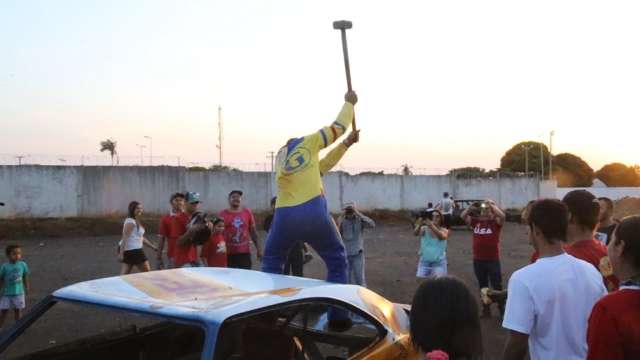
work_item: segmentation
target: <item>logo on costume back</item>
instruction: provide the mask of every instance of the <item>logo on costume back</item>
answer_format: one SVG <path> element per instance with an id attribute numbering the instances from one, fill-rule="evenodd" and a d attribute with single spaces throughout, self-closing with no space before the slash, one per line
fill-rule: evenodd
<path id="1" fill-rule="evenodd" d="M 309 165 L 311 158 L 311 154 L 309 150 L 303 147 L 297 147 L 292 153 L 287 156 L 284 166 L 284 172 L 287 174 L 292 174 L 300 171 L 304 169 Z"/>

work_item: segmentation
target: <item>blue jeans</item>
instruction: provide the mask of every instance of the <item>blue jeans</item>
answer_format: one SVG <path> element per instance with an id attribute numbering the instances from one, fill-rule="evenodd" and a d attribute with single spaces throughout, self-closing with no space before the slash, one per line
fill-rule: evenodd
<path id="1" fill-rule="evenodd" d="M 447 263 L 446 259 L 438 261 L 423 261 L 422 258 L 419 262 L 416 277 L 423 278 L 433 276 L 438 277 L 447 275 Z"/>
<path id="2" fill-rule="evenodd" d="M 266 240 L 264 255 L 262 261 L 262 271 L 267 273 L 282 274 L 284 264 L 291 248 L 299 241 L 303 241 L 311 245 L 323 260 L 327 268 L 327 281 L 345 284 L 347 283 L 347 262 L 345 249 L 336 226 L 327 208 L 325 197 L 321 195 L 297 206 L 276 208 L 273 223 Z"/>
<path id="3" fill-rule="evenodd" d="M 363 249 L 358 254 L 354 255 L 347 255 L 348 267 L 348 271 L 349 283 L 358 285 L 366 287 L 365 274 L 365 259 Z"/>

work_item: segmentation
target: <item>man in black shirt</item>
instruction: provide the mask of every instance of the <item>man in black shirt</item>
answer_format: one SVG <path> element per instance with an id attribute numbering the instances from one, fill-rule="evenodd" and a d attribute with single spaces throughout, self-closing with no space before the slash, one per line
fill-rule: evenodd
<path id="1" fill-rule="evenodd" d="M 604 197 L 599 197 L 598 200 L 600 204 L 600 208 L 599 223 L 598 228 L 596 234 L 596 239 L 601 240 L 604 244 L 608 245 L 611 239 L 612 234 L 617 224 L 615 222 L 613 218 L 614 207 L 614 203 L 610 198 Z"/>

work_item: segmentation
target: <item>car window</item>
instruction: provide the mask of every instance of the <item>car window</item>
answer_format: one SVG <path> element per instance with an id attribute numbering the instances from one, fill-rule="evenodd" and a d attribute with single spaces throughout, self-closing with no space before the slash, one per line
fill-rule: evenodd
<path id="1" fill-rule="evenodd" d="M 188 360 L 201 358 L 204 340 L 204 330 L 197 326 L 180 324 L 163 319 L 145 316 L 134 313 L 94 306 L 65 302 L 59 302 L 42 315 L 31 325 L 0 355 L 0 359 L 28 359 L 33 360 L 54 358 L 59 360 L 72 359 L 141 359 L 168 360 L 173 359 Z"/>
<path id="2" fill-rule="evenodd" d="M 217 338 L 215 360 L 258 359 L 276 359 L 280 360 L 295 359 L 348 359 L 367 348 L 377 343 L 384 335 L 384 329 L 375 321 L 347 308 L 331 304 L 315 303 L 305 303 L 280 307 L 275 309 L 239 316 L 229 319 L 222 324 Z"/>

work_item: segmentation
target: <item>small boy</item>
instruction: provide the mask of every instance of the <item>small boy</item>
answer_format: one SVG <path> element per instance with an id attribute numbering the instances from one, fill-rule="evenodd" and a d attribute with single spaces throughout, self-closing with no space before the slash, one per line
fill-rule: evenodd
<path id="1" fill-rule="evenodd" d="M 223 218 L 217 218 L 213 220 L 213 231 L 210 240 L 204 244 L 201 255 L 202 262 L 205 266 L 214 267 L 227 267 L 227 258 L 226 243 L 224 237 L 225 224 Z"/>
<path id="2" fill-rule="evenodd" d="M 16 323 L 22 316 L 22 310 L 26 307 L 25 296 L 30 292 L 30 286 L 28 277 L 29 271 L 27 264 L 22 259 L 22 253 L 20 245 L 10 245 L 6 247 L 5 252 L 9 262 L 3 264 L 0 268 L 0 285 L 2 288 L 2 296 L 0 299 L 0 328 L 3 324 L 6 316 L 10 309 L 14 309 L 15 319 Z"/>

